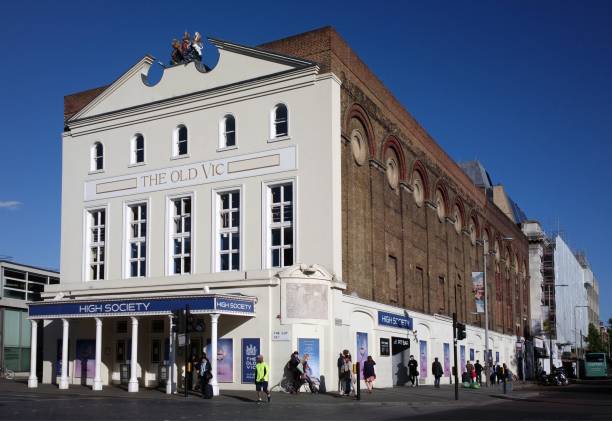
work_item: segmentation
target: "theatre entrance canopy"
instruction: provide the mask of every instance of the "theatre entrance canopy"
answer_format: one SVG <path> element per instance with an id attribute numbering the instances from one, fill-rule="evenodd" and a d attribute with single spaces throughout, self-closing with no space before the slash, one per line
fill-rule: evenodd
<path id="1" fill-rule="evenodd" d="M 59 379 L 59 389 L 68 389 L 70 382 L 68 367 L 70 323 L 88 319 L 95 320 L 95 363 L 93 383 L 93 390 L 102 390 L 103 381 L 101 376 L 102 352 L 102 326 L 106 318 L 131 318 L 131 352 L 129 364 L 130 376 L 128 384 L 128 392 L 137 392 L 139 388 L 138 373 L 137 375 L 139 338 L 138 331 L 139 319 L 150 316 L 165 316 L 171 321 L 173 312 L 184 309 L 188 306 L 191 314 L 198 315 L 210 315 L 210 337 L 211 355 L 217 355 L 217 338 L 218 320 L 221 315 L 247 319 L 255 316 L 256 298 L 239 294 L 196 294 L 194 295 L 146 296 L 132 296 L 123 298 L 75 299 L 50 300 L 41 302 L 29 303 L 29 317 L 32 322 L 31 372 L 28 381 L 29 387 L 38 387 L 38 381 L 36 370 L 36 341 L 39 322 L 59 319 L 62 324 L 61 357 L 61 375 Z M 217 358 L 211 358 L 213 378 L 210 383 L 214 394 L 218 394 L 217 371 Z M 166 382 L 166 393 L 173 393 L 175 380 Z M 172 349 L 175 337 L 170 328 L 168 341 Z M 172 355 L 170 365 L 174 367 L 174 351 L 170 351 Z M 176 374 L 170 374 L 170 378 L 176 378 Z"/>

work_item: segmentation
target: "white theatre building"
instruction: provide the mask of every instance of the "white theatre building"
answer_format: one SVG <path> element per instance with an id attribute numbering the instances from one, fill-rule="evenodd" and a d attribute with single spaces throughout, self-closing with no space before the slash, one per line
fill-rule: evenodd
<path id="1" fill-rule="evenodd" d="M 32 360 L 43 359 L 42 380 L 33 371 L 28 382 L 34 388 L 40 381 L 68 389 L 71 384 L 88 384 L 98 391 L 107 385 L 125 383 L 130 391 L 164 385 L 169 376 L 181 383 L 185 350 L 177 345 L 177 336 L 171 333 L 171 312 L 189 305 L 193 313 L 204 320 L 204 332 L 192 334 L 189 355 L 213 354 L 214 389 L 251 389 L 253 356 L 260 352 L 271 365 L 271 384 L 278 384 L 292 350 L 311 353 L 313 374 L 326 380 L 328 389 L 336 389 L 338 352 L 348 348 L 357 360 L 370 353 L 377 361 L 378 387 L 396 383 L 398 361 L 389 354 L 390 342 L 408 339 L 413 347 L 400 355 L 424 353 L 428 367 L 436 356 L 443 360 L 443 344 L 449 344 L 452 362 L 452 334 L 450 318 L 424 314 L 345 294 L 346 281 L 342 279 L 341 150 L 341 80 L 332 72 L 322 73 L 314 62 L 210 38 L 219 51 L 218 65 L 208 71 L 194 62 L 166 68 L 159 82 L 150 84 L 146 76 L 155 59 L 146 55 L 107 87 L 77 98 L 82 101 L 75 113 L 67 117 L 63 137 L 61 259 L 61 283 L 44 287 L 43 302 L 29 304 L 34 341 L 37 329 L 44 329 L 43 355 L 36 355 L 36 344 L 32 344 Z M 496 351 L 500 362 L 511 362 L 517 338 L 492 332 L 490 346 Z M 464 359 L 474 355 L 483 361 L 484 330 L 469 325 Z M 429 367 L 420 380 L 432 383 Z M 428 325 L 415 336 L 416 324 Z M 414 347 L 418 340 L 428 344 L 425 348 Z"/>

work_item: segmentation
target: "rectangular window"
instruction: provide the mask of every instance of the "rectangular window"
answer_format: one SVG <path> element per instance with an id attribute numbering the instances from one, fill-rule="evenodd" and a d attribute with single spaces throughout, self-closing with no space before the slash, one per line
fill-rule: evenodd
<path id="1" fill-rule="evenodd" d="M 294 261 L 294 236 L 293 187 L 293 183 L 284 183 L 282 184 L 268 186 L 268 215 L 269 237 L 268 241 L 269 247 L 269 254 L 268 263 L 270 267 L 283 267 L 292 265 Z"/>
<path id="2" fill-rule="evenodd" d="M 171 213 L 172 211 L 171 232 L 171 246 L 172 250 L 171 259 L 171 274 L 191 274 L 191 197 L 172 199 Z"/>
<path id="3" fill-rule="evenodd" d="M 218 212 L 217 242 L 218 258 L 218 270 L 223 271 L 240 270 L 240 191 L 236 190 L 234 191 L 222 192 L 218 194 L 217 206 Z"/>
<path id="4" fill-rule="evenodd" d="M 129 256 L 128 261 L 130 277 L 142 277 L 146 276 L 146 262 L 147 232 L 147 203 L 141 203 L 129 206 L 128 212 L 129 224 L 129 236 L 128 249 Z"/>
<path id="5" fill-rule="evenodd" d="M 144 137 L 142 136 L 137 136 L 135 140 L 134 151 L 134 163 L 140 163 L 144 162 Z"/>
<path id="6" fill-rule="evenodd" d="M 106 218 L 105 209 L 98 209 L 89 212 L 89 262 L 90 280 L 101 280 L 105 279 L 105 238 Z"/>

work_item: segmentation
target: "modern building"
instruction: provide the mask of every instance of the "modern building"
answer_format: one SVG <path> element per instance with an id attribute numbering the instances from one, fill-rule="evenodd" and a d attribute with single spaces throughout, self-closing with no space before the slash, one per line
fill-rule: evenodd
<path id="1" fill-rule="evenodd" d="M 529 330 L 528 244 L 520 229 L 484 194 L 402 106 L 332 28 L 327 27 L 254 48 L 210 38 L 219 53 L 219 61 L 211 70 L 195 62 L 167 67 L 156 84 L 146 77 L 156 59 L 145 56 L 109 85 L 65 97 L 65 130 L 63 134 L 61 284 L 45 287 L 43 302 L 30 304 L 33 338 L 39 328 L 45 331 L 42 381 L 67 388 L 74 383 L 91 384 L 96 391 L 109 384 L 126 382 L 130 391 L 157 386 L 169 377 L 180 383 L 185 356 L 199 356 L 205 348 L 213 358 L 213 388 L 251 388 L 254 357 L 261 352 L 271 364 L 271 384 L 279 383 L 292 350 L 310 354 L 312 374 L 328 381 L 328 389 L 335 388 L 337 353 L 348 348 L 359 362 L 371 354 L 377 361 L 377 385 L 405 384 L 404 369 L 410 353 L 419 358 L 421 382 L 433 382 L 430 364 L 438 356 L 449 379 L 452 353 L 452 313 L 467 324 L 467 339 L 459 343 L 460 367 L 468 360 L 484 359 L 484 316 L 476 305 L 472 272 L 482 271 L 484 254 L 491 255 L 487 265 L 489 344 L 494 360 L 516 369 L 516 344 Z M 182 347 L 183 338 L 172 333 L 171 313 L 188 305 L 206 328 L 191 335 L 190 347 Z M 32 372 L 29 386 L 36 387 L 39 378 Z"/>
<path id="2" fill-rule="evenodd" d="M 596 327 L 598 326 L 600 321 L 599 302 L 599 283 L 594 275 L 589 262 L 585 253 L 581 251 L 575 253 L 576 258 L 583 270 L 583 277 L 584 287 L 586 288 L 587 296 L 587 303 L 588 323 L 592 324 Z"/>
<path id="3" fill-rule="evenodd" d="M 40 301 L 40 295 L 46 285 L 54 285 L 59 283 L 59 273 L 55 271 L 21 264 L 5 260 L 0 260 L 0 366 L 16 372 L 30 372 L 31 333 L 28 312 L 27 301 Z"/>

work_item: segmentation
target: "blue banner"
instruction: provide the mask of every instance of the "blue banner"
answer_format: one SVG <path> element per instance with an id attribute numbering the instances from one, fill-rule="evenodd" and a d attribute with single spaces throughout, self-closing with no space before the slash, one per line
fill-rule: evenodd
<path id="1" fill-rule="evenodd" d="M 118 300 L 81 301 L 61 302 L 51 302 L 29 303 L 29 316 L 37 318 L 56 318 L 70 316 L 96 316 L 133 315 L 153 313 L 154 314 L 169 314 L 176 310 L 182 309 L 189 305 L 192 312 L 217 312 L 225 314 L 254 314 L 254 299 L 207 296 L 159 298 L 145 298 Z"/>
<path id="2" fill-rule="evenodd" d="M 256 362 L 257 357 L 260 353 L 260 338 L 242 338 L 242 383 L 255 383 L 255 368 L 257 361 Z"/>
<path id="3" fill-rule="evenodd" d="M 309 372 L 307 374 L 312 377 L 320 377 L 320 361 L 319 338 L 298 338 L 298 350 L 299 354 L 303 359 L 306 354 L 309 357 L 308 362 Z"/>
<path id="4" fill-rule="evenodd" d="M 405 329 L 412 330 L 413 326 L 413 321 L 410 317 L 402 315 L 398 315 L 382 311 L 378 311 L 378 324 L 380 325 L 401 328 Z"/>
<path id="5" fill-rule="evenodd" d="M 461 373 L 465 373 L 467 371 L 466 368 L 466 350 L 464 345 L 460 345 L 460 361 L 461 367 L 459 372 Z"/>
<path id="6" fill-rule="evenodd" d="M 474 362 L 475 358 L 475 350 L 472 348 L 470 348 L 469 353 L 470 357 L 470 361 Z"/>

